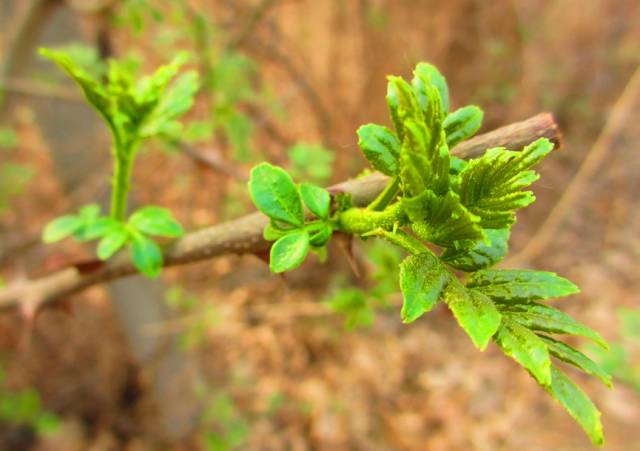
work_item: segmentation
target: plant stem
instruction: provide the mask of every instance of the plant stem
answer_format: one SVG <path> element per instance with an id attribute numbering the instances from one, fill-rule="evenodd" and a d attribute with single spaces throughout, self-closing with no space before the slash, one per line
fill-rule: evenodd
<path id="1" fill-rule="evenodd" d="M 338 214 L 338 223 L 340 230 L 346 233 L 356 235 L 361 235 L 379 229 L 388 230 L 393 228 L 395 224 L 403 224 L 407 219 L 401 204 L 397 203 L 389 206 L 382 211 L 372 211 L 365 208 L 351 208 Z"/>
<path id="2" fill-rule="evenodd" d="M 120 150 L 116 148 L 114 151 L 114 170 L 112 186 L 111 205 L 111 217 L 119 221 L 125 221 L 127 210 L 127 196 L 130 188 L 130 184 L 133 162 L 133 149 Z"/>

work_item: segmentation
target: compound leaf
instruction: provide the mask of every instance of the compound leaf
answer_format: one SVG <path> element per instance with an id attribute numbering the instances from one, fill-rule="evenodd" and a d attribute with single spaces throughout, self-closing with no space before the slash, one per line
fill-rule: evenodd
<path id="1" fill-rule="evenodd" d="M 308 232 L 304 231 L 296 231 L 287 234 L 276 241 L 271 248 L 270 255 L 270 268 L 272 272 L 279 273 L 291 270 L 299 266 L 304 260 L 309 252 L 310 244 L 310 238 Z"/>
<path id="2" fill-rule="evenodd" d="M 416 255 L 412 255 L 406 258 L 400 265 L 400 285 L 403 296 L 403 304 L 401 312 L 401 318 L 404 323 L 411 323 L 434 307 L 441 295 L 443 289 L 450 279 L 450 275 L 440 263 L 437 257 L 429 252 Z"/>
<path id="3" fill-rule="evenodd" d="M 552 272 L 511 269 L 489 269 L 478 271 L 472 275 L 467 285 L 485 293 L 495 301 L 508 302 L 517 302 L 544 300 L 562 297 L 580 292 L 578 287 L 568 280 Z"/>
<path id="4" fill-rule="evenodd" d="M 548 349 L 544 341 L 534 333 L 527 328 L 507 317 L 503 317 L 502 322 L 495 337 L 495 341 L 502 349 L 505 354 L 511 357 L 529 371 L 541 385 L 546 386 L 551 385 L 551 363 Z"/>
<path id="5" fill-rule="evenodd" d="M 553 366 L 551 369 L 552 380 L 550 385 L 545 388 L 568 412 L 580 425 L 589 437 L 594 445 L 602 445 L 604 441 L 603 429 L 600 419 L 601 414 L 588 396 L 570 379 L 561 371 Z"/>
<path id="6" fill-rule="evenodd" d="M 503 148 L 496 148 L 490 149 L 480 158 L 471 160 L 458 176 L 455 189 L 460 195 L 463 204 L 473 213 L 481 218 L 481 224 L 483 228 L 503 228 L 511 226 L 515 221 L 515 211 L 532 203 L 536 199 L 531 191 L 521 191 L 539 178 L 538 174 L 530 168 L 544 158 L 553 149 L 553 145 L 547 138 L 541 138 L 526 147 L 520 152 L 509 151 Z"/>
<path id="7" fill-rule="evenodd" d="M 461 327 L 466 331 L 477 348 L 483 351 L 500 326 L 502 318 L 492 301 L 486 296 L 479 292 L 472 290 L 468 290 L 454 278 L 446 287 L 443 293 L 445 301 L 456 318 Z"/>
<path id="8" fill-rule="evenodd" d="M 302 226 L 304 219 L 304 214 L 299 192 L 296 186 L 288 173 L 281 168 L 267 163 L 261 163 L 253 168 L 250 175 L 249 188 L 250 194 L 253 201 L 257 208 L 263 213 L 272 219 L 296 226 Z"/>

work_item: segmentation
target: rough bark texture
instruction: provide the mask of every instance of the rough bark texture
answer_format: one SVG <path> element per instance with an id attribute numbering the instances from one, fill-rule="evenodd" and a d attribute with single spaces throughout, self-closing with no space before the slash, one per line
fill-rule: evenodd
<path id="1" fill-rule="evenodd" d="M 240 218 L 193 232 L 178 240 L 164 250 L 165 266 L 179 265 L 202 260 L 225 254 L 235 254 L 258 253 L 267 250 L 270 244 L 262 238 L 262 231 L 267 222 L 267 218 L 259 213 L 253 213 Z M 137 273 L 126 254 L 119 254 L 113 259 L 90 270 L 73 267 L 68 268 L 39 279 L 19 281 L 0 292 L 0 308 L 7 309 L 20 306 L 27 311 L 33 311 L 43 304 L 60 299 L 90 286 Z M 504 146 L 514 150 L 519 150 L 525 145 L 540 137 L 546 137 L 560 145 L 560 135 L 556 122 L 550 113 L 541 113 L 529 119 L 502 127 L 462 143 L 453 150 L 454 154 L 467 158 L 477 156 L 489 147 Z M 378 173 L 359 179 L 351 180 L 329 187 L 332 192 L 347 192 L 352 194 L 355 205 L 365 205 L 376 197 L 385 186 L 387 178 Z"/>

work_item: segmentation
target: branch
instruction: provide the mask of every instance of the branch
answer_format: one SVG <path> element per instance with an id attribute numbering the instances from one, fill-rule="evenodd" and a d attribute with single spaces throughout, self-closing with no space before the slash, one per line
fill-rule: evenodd
<path id="1" fill-rule="evenodd" d="M 20 307 L 31 313 L 44 304 L 60 299 L 94 285 L 138 273 L 126 254 L 121 253 L 105 263 L 97 263 L 87 270 L 81 265 L 70 267 L 39 279 L 18 281 L 0 292 L 0 310 Z M 222 254 L 255 254 L 267 251 L 271 245 L 262 238 L 262 231 L 269 219 L 259 213 L 253 213 L 231 221 L 226 222 L 193 232 L 176 241 L 164 249 L 165 266 L 174 266 L 209 259 Z M 541 113 L 529 119 L 500 128 L 462 143 L 452 150 L 457 155 L 471 157 L 480 155 L 489 147 L 503 146 L 516 150 L 540 137 L 546 137 L 558 144 L 560 138 L 558 128 L 551 114 Z M 331 192 L 346 192 L 352 195 L 354 204 L 364 206 L 374 199 L 386 185 L 387 178 L 377 172 L 366 177 L 347 181 L 330 187 Z"/>

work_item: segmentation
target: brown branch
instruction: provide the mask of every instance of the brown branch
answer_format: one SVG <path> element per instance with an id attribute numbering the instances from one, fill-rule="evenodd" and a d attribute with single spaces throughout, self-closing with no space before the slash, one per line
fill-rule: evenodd
<path id="1" fill-rule="evenodd" d="M 207 259 L 224 254 L 243 254 L 265 252 L 270 246 L 262 237 L 262 231 L 267 222 L 267 218 L 258 212 L 237 219 L 209 227 L 189 234 L 167 247 L 164 251 L 165 266 L 174 266 Z M 136 270 L 126 255 L 122 253 L 89 273 L 73 267 L 62 270 L 40 279 L 19 281 L 0 292 L 0 309 L 7 309 L 19 306 L 28 311 L 32 312 L 43 304 L 56 300 L 94 285 L 107 281 L 134 274 Z M 518 149 L 539 137 L 543 136 L 559 143 L 559 135 L 556 123 L 550 114 L 542 113 L 527 120 L 506 126 L 462 143 L 453 150 L 454 154 L 469 157 L 480 155 L 487 147 L 504 146 L 514 149 Z M 329 188 L 334 192 L 350 192 L 356 205 L 365 205 L 375 198 L 385 186 L 387 178 L 381 174 L 375 173 L 364 178 L 347 181 Z"/>

